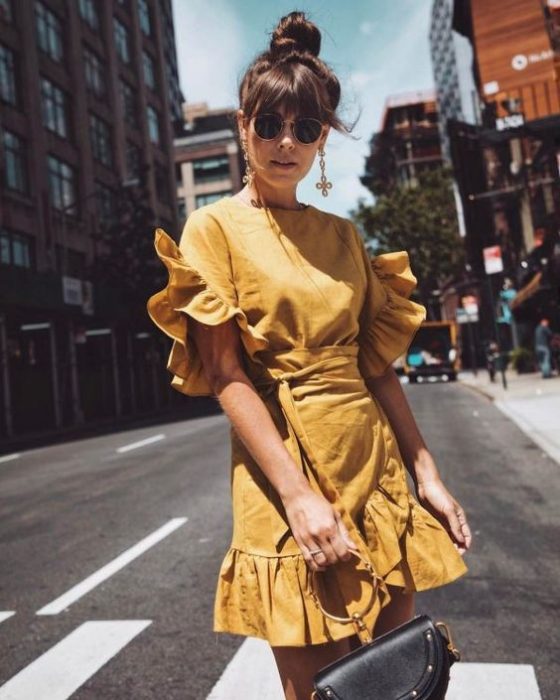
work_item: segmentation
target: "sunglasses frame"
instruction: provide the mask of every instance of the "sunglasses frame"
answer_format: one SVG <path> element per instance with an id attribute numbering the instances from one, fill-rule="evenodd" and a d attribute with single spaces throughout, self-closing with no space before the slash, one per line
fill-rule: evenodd
<path id="1" fill-rule="evenodd" d="M 323 132 L 324 124 L 319 120 L 313 117 L 299 117 L 294 120 L 283 119 L 281 116 L 275 113 L 263 112 L 265 113 L 259 113 L 250 118 L 250 121 L 253 121 L 253 126 L 256 135 L 260 140 L 267 141 L 273 141 L 283 134 L 285 125 L 288 122 L 291 126 L 291 133 L 295 140 L 300 144 L 306 146 L 311 146 L 319 141 Z M 316 139 L 310 142 L 301 141 L 297 136 L 295 132 L 295 127 L 296 123 L 303 120 L 310 120 L 320 125 L 320 132 Z M 264 116 L 273 117 L 280 122 L 280 129 L 274 137 L 270 138 L 264 138 L 259 135 L 255 127 L 254 121 L 259 118 Z"/>

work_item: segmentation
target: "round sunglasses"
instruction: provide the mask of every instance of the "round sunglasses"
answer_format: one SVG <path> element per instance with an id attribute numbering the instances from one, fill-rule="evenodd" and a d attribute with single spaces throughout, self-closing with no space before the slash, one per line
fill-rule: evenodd
<path id="1" fill-rule="evenodd" d="M 268 141 L 276 139 L 283 131 L 285 123 L 289 123 L 294 137 L 298 142 L 304 145 L 309 145 L 317 141 L 321 136 L 323 125 L 319 120 L 311 117 L 301 117 L 294 120 L 290 120 L 282 119 L 278 114 L 268 113 L 256 114 L 253 118 L 254 129 L 256 134 L 260 139 Z"/>

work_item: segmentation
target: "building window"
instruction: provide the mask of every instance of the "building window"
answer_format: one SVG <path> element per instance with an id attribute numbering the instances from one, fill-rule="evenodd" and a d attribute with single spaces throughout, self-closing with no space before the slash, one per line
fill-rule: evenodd
<path id="1" fill-rule="evenodd" d="M 17 135 L 5 129 L 3 135 L 4 165 L 4 185 L 7 189 L 24 194 L 28 193 L 27 165 L 24 141 Z"/>
<path id="2" fill-rule="evenodd" d="M 148 53 L 144 51 L 142 56 L 143 64 L 143 69 L 144 79 L 146 86 L 150 88 L 151 90 L 155 90 L 155 74 L 154 61 Z"/>
<path id="3" fill-rule="evenodd" d="M 97 0 L 79 0 L 79 10 L 81 18 L 94 30 L 99 30 L 99 15 L 97 3 Z"/>
<path id="4" fill-rule="evenodd" d="M 111 143 L 111 135 L 109 126 L 102 120 L 95 115 L 90 114 L 90 136 L 92 148 L 92 154 L 95 159 L 107 166 L 111 166 L 113 161 Z"/>
<path id="5" fill-rule="evenodd" d="M 117 212 L 117 205 L 115 192 L 109 187 L 99 182 L 96 183 L 97 203 L 97 211 L 100 222 L 107 225 L 115 220 Z"/>
<path id="6" fill-rule="evenodd" d="M 148 129 L 150 141 L 155 144 L 160 144 L 160 137 L 159 118 L 158 114 L 154 108 L 148 105 L 147 110 Z"/>
<path id="7" fill-rule="evenodd" d="M 10 231 L 6 229 L 0 229 L 0 264 L 3 264 L 26 268 L 31 268 L 33 264 L 33 242 L 31 238 L 25 235 Z"/>
<path id="8" fill-rule="evenodd" d="M 103 63 L 99 57 L 94 52 L 89 49 L 84 47 L 85 80 L 87 88 L 96 95 L 100 96 L 104 95 L 106 91 L 105 78 L 105 73 Z"/>
<path id="9" fill-rule="evenodd" d="M 68 213 L 77 214 L 76 176 L 74 171 L 68 164 L 54 156 L 48 156 L 48 166 L 49 192 L 51 205 L 58 210 L 64 210 Z"/>
<path id="10" fill-rule="evenodd" d="M 197 208 L 210 204 L 219 200 L 226 196 L 232 196 L 232 190 L 227 190 L 214 193 L 197 195 L 195 200 Z"/>
<path id="11" fill-rule="evenodd" d="M 123 111 L 125 121 L 132 127 L 138 127 L 138 110 L 135 90 L 126 82 L 121 79 L 120 84 L 120 88 Z"/>
<path id="12" fill-rule="evenodd" d="M 35 8 L 37 36 L 39 48 L 59 63 L 63 57 L 63 48 L 61 24 L 56 15 L 41 2 L 36 1 Z"/>
<path id="13" fill-rule="evenodd" d="M 130 179 L 138 178 L 140 176 L 142 161 L 142 151 L 135 143 L 128 143 L 126 150 L 126 168 L 127 178 Z"/>
<path id="14" fill-rule="evenodd" d="M 41 90 L 42 110 L 43 124 L 46 128 L 64 138 L 68 138 L 68 115 L 67 98 L 63 91 L 47 79 L 41 78 Z"/>
<path id="15" fill-rule="evenodd" d="M 0 44 L 0 98 L 5 102 L 16 106 L 17 98 L 15 78 L 14 53 L 11 50 Z"/>
<path id="16" fill-rule="evenodd" d="M 148 37 L 151 33 L 150 15 L 149 10 L 148 0 L 138 0 L 138 7 L 139 21 L 142 32 Z"/>
<path id="17" fill-rule="evenodd" d="M 195 183 L 204 183 L 230 178 L 230 167 L 228 155 L 218 156 L 195 160 L 193 162 L 193 171 Z"/>
<path id="18" fill-rule="evenodd" d="M 114 36 L 117 53 L 122 61 L 128 64 L 130 60 L 129 39 L 128 30 L 118 19 L 114 18 Z"/>
<path id="19" fill-rule="evenodd" d="M 12 5 L 11 0 L 0 0 L 0 20 L 9 23 L 13 23 L 13 16 Z"/>

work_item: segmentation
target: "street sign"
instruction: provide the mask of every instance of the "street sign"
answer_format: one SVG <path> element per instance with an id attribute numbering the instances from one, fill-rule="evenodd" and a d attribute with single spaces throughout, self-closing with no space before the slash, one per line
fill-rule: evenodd
<path id="1" fill-rule="evenodd" d="M 475 295 L 467 295 L 462 298 L 462 305 L 463 307 L 469 315 L 478 315 L 478 301 Z"/>
<path id="2" fill-rule="evenodd" d="M 519 113 L 515 113 L 502 117 L 496 117 L 496 127 L 497 131 L 503 131 L 509 129 L 514 129 L 523 126 L 524 122 L 524 118 L 523 114 Z"/>
<path id="3" fill-rule="evenodd" d="M 486 274 L 489 275 L 502 272 L 504 268 L 503 265 L 502 255 L 500 246 L 491 246 L 483 249 L 484 265 Z"/>
<path id="4" fill-rule="evenodd" d="M 464 308 L 456 308 L 456 321 L 461 324 L 475 323 L 479 321 L 478 308 L 476 313 L 470 313 Z"/>

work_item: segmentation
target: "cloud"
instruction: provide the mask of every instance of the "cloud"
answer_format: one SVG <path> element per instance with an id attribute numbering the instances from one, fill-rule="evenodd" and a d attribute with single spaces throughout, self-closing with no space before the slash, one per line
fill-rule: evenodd
<path id="1" fill-rule="evenodd" d="M 190 103 L 204 101 L 215 108 L 237 105 L 237 87 L 239 75 L 245 59 L 244 29 L 238 13 L 227 0 L 214 0 L 210 3 L 205 0 L 173 0 L 173 6 L 177 49 L 181 86 L 186 101 Z"/>
<path id="2" fill-rule="evenodd" d="M 365 21 L 360 24 L 359 29 L 360 33 L 366 36 L 372 36 L 377 27 L 378 23 L 370 21 Z"/>

